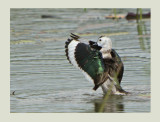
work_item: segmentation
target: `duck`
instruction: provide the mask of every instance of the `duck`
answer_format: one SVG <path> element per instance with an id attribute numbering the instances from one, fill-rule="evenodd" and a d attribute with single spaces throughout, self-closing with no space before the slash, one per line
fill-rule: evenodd
<path id="1" fill-rule="evenodd" d="M 108 94 L 106 93 L 117 95 L 127 95 L 125 94 L 129 93 L 122 89 L 121 85 L 120 85 L 122 80 L 124 69 L 124 65 L 121 59 L 121 58 L 116 51 L 112 47 L 112 42 L 110 38 L 106 36 L 100 36 L 97 41 L 97 42 L 89 40 L 87 44 L 81 41 L 81 37 L 75 34 L 71 33 L 70 38 L 69 37 L 65 43 L 65 49 L 66 57 L 70 64 L 71 64 L 76 68 L 80 70 L 87 80 L 93 82 L 94 87 L 92 89 L 96 91 L 99 87 L 101 87 L 104 94 Z"/>

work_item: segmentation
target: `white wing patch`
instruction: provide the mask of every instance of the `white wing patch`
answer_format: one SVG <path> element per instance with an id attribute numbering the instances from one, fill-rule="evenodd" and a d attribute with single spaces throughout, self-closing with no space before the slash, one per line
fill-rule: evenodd
<path id="1" fill-rule="evenodd" d="M 83 72 L 85 71 L 81 69 L 78 65 L 76 60 L 75 59 L 75 52 L 76 46 L 81 42 L 74 40 L 73 40 L 69 43 L 68 48 L 68 55 L 70 60 L 73 65 L 74 66 L 81 71 L 82 71 L 83 74 L 88 81 L 94 82 L 92 78 L 87 74 L 89 73 Z"/>
<path id="2" fill-rule="evenodd" d="M 70 55 L 68 55 L 71 62 L 76 68 L 79 68 L 75 59 L 75 49 L 78 44 L 79 43 L 81 42 L 74 40 L 72 40 L 68 46 L 68 54 Z"/>

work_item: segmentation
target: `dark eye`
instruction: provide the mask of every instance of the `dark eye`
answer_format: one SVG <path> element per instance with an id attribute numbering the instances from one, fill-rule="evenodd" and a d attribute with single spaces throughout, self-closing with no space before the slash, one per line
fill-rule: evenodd
<path id="1" fill-rule="evenodd" d="M 101 39 L 98 40 L 101 41 Z"/>

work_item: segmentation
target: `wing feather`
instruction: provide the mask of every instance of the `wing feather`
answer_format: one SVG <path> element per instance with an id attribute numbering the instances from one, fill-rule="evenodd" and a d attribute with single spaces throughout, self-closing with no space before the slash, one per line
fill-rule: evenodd
<path id="1" fill-rule="evenodd" d="M 94 86 L 95 85 L 93 89 L 95 90 L 101 85 L 105 82 L 108 77 L 108 75 L 105 71 L 105 68 L 104 63 L 102 58 L 102 54 L 98 51 L 100 50 L 93 49 L 91 46 L 84 43 L 82 43 L 78 40 L 80 37 L 74 34 L 71 34 L 71 39 L 67 39 L 69 40 L 65 43 L 65 48 L 66 56 L 70 63 L 73 64 L 76 68 L 80 69 L 87 78 L 88 79 L 94 82 Z"/>

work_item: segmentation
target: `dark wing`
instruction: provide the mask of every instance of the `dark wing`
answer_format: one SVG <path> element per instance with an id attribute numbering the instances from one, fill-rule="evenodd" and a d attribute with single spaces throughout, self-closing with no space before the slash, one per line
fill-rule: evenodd
<path id="1" fill-rule="evenodd" d="M 91 48 L 90 46 L 83 43 L 79 43 L 77 46 L 75 53 L 75 58 L 79 67 L 90 76 L 93 80 L 95 85 L 94 90 L 96 90 L 99 86 L 103 84 L 107 78 L 108 75 L 104 72 L 105 70 L 105 69 L 101 53 L 100 52 L 96 50 Z"/>
<path id="2" fill-rule="evenodd" d="M 68 41 L 66 43 L 66 55 L 68 60 L 76 67 L 78 66 L 78 67 L 83 73 L 86 77 L 86 78 L 91 79 L 94 83 L 95 85 L 93 89 L 95 90 L 101 85 L 105 82 L 108 77 L 108 75 L 105 71 L 104 63 L 102 58 L 102 54 L 97 50 L 90 47 L 90 45 L 85 44 L 78 41 L 77 39 L 78 39 L 76 35 L 73 34 L 71 35 L 72 39 L 68 39 Z M 75 37 L 77 38 L 74 38 Z M 77 41 L 79 42 L 76 42 Z"/>
<path id="3" fill-rule="evenodd" d="M 111 51 L 111 55 L 114 62 L 115 70 L 117 78 L 117 79 L 119 82 L 120 85 L 122 79 L 124 70 L 124 66 L 122 61 L 120 57 L 117 52 L 113 49 Z"/>

